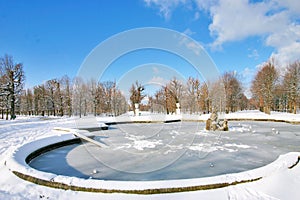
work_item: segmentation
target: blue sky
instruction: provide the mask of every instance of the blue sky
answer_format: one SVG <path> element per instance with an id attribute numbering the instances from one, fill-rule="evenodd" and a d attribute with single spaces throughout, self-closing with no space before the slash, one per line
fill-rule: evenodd
<path id="1" fill-rule="evenodd" d="M 31 87 L 53 78 L 59 78 L 66 74 L 71 77 L 76 76 L 80 66 L 88 54 L 100 43 L 112 36 L 126 30 L 145 27 L 159 27 L 171 29 L 186 34 L 201 44 L 216 64 L 221 73 L 227 71 L 236 71 L 247 88 L 251 79 L 260 65 L 272 56 L 276 59 L 279 68 L 283 68 L 286 64 L 300 59 L 300 7 L 297 0 L 277 1 L 279 0 L 258 1 L 236 0 L 238 1 L 222 0 L 123 0 L 42 0 L 0 0 L 0 56 L 7 54 L 12 55 L 16 62 L 23 62 L 26 76 L 26 87 Z M 130 62 L 137 59 L 140 66 L 144 62 L 158 62 L 164 59 L 172 59 L 172 57 L 164 54 L 157 56 L 154 52 L 145 51 L 144 55 L 138 53 L 133 57 L 129 55 L 127 60 L 118 62 L 129 69 L 137 64 Z M 117 67 L 108 75 L 107 79 L 113 78 L 121 70 Z M 184 69 L 184 64 L 176 66 L 179 71 L 183 69 L 188 77 L 193 71 Z M 170 65 L 178 63 L 165 61 Z"/>

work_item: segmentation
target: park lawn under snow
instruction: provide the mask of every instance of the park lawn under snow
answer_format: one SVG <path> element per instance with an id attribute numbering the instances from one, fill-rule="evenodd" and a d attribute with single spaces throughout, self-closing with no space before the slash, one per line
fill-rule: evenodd
<path id="1" fill-rule="evenodd" d="M 229 120 L 232 119 L 238 119 L 249 120 L 253 119 L 266 120 L 284 120 L 292 122 L 300 122 L 300 114 L 294 114 L 288 113 L 276 112 L 272 111 L 270 115 L 264 113 L 257 110 L 251 110 L 249 111 L 240 111 L 223 115 L 220 116 L 223 118 L 225 118 Z M 209 118 L 210 114 L 196 115 L 188 115 L 184 114 L 183 117 L 184 119 L 197 120 L 206 120 Z"/>
<path id="2" fill-rule="evenodd" d="M 110 194 L 80 192 L 60 190 L 37 185 L 20 179 L 10 172 L 5 162 L 12 154 L 15 150 L 25 144 L 43 138 L 58 135 L 62 133 L 52 129 L 56 127 L 72 128 L 76 127 L 74 118 L 62 118 L 18 117 L 15 121 L 10 121 L 0 120 L 0 199 L 146 199 L 240 199 L 298 199 L 300 195 L 300 164 L 291 169 L 286 169 L 295 159 L 294 153 L 287 157 L 285 161 L 272 165 L 273 171 L 259 181 L 231 186 L 219 189 L 200 191 L 168 194 L 146 195 L 120 194 L 116 193 Z M 295 122 L 300 122 L 300 114 L 295 115 L 291 114 L 273 112 L 270 116 L 258 111 L 240 111 L 242 112 L 232 113 L 225 116 L 228 119 L 262 119 L 285 120 Z M 183 115 L 182 118 L 192 120 L 206 120 L 210 115 Z M 149 147 L 150 144 L 140 143 L 136 139 L 135 147 L 139 150 L 143 150 L 143 147 Z M 167 184 L 176 185 L 178 179 L 170 182 L 158 182 L 163 187 L 169 187 Z M 238 144 L 227 144 L 226 148 L 246 148 Z M 111 121 L 111 118 L 98 118 L 99 121 Z M 121 187 L 127 183 L 122 181 L 119 186 L 117 181 L 115 187 Z M 187 186 L 196 180 L 184 180 Z M 295 134 L 295 140 L 299 140 L 299 149 L 300 147 L 300 140 Z M 261 173 L 254 170 L 253 175 Z M 293 125 L 299 127 L 299 135 L 300 133 L 300 125 Z M 138 182 L 140 186 L 143 182 Z"/>

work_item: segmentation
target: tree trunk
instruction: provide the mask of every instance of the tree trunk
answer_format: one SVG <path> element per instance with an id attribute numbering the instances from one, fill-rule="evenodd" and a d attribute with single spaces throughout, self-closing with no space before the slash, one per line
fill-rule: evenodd
<path id="1" fill-rule="evenodd" d="M 14 93 L 11 98 L 11 109 L 10 110 L 11 120 L 14 120 L 15 118 L 15 98 Z"/>
<path id="2" fill-rule="evenodd" d="M 82 101 L 80 96 L 79 99 L 80 97 L 79 102 L 79 116 L 81 119 L 81 115 L 82 113 L 81 114 L 82 110 Z"/>
<path id="3" fill-rule="evenodd" d="M 56 116 L 56 111 L 54 103 L 53 104 L 53 116 Z"/>
<path id="4" fill-rule="evenodd" d="M 70 103 L 69 108 L 69 117 L 73 116 L 72 115 L 72 105 Z"/>
<path id="5" fill-rule="evenodd" d="M 6 113 L 6 119 L 7 121 L 9 119 L 8 115 L 9 117 L 9 110 L 7 108 Z"/>
<path id="6" fill-rule="evenodd" d="M 61 117 L 64 116 L 63 104 L 63 100 L 61 96 L 60 101 L 60 112 L 59 110 L 60 114 Z"/>
<path id="7" fill-rule="evenodd" d="M 84 116 L 87 116 L 87 102 L 85 98 L 84 103 Z"/>

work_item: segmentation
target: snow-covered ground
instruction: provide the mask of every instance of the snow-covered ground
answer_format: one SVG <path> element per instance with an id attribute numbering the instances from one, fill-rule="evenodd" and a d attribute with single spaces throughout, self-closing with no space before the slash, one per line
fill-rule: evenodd
<path id="1" fill-rule="evenodd" d="M 299 189 L 300 185 L 300 163 L 291 169 L 286 168 L 295 161 L 295 159 L 300 153 L 288 154 L 265 168 L 257 170 L 253 170 L 232 175 L 225 175 L 214 178 L 194 179 L 167 181 L 163 181 L 156 183 L 162 187 L 169 187 L 172 185 L 182 185 L 182 181 L 187 185 L 202 184 L 200 181 L 222 181 L 233 178 L 240 179 L 248 175 L 255 176 L 263 175 L 262 179 L 254 182 L 241 184 L 218 189 L 168 194 L 145 195 L 123 194 L 116 193 L 110 194 L 80 192 L 60 190 L 37 185 L 23 180 L 14 175 L 8 168 L 5 163 L 11 156 L 15 150 L 27 143 L 43 138 L 55 136 L 62 134 L 61 132 L 53 130 L 54 127 L 72 128 L 77 127 L 79 120 L 72 118 L 60 118 L 18 117 L 17 120 L 11 121 L 0 120 L 0 172 L 1 176 L 0 183 L 0 199 L 146 199 L 254 199 L 299 199 L 300 193 Z M 284 148 L 287 150 L 291 149 L 300 152 L 300 125 L 293 125 L 287 124 L 287 127 L 293 126 L 291 133 L 287 130 L 282 132 L 283 123 L 277 125 L 272 122 L 263 122 L 268 130 L 270 135 L 259 135 L 260 130 L 265 133 L 267 132 L 262 128 L 257 129 L 247 123 L 233 122 L 229 124 L 230 132 L 225 134 L 257 135 L 257 137 L 253 137 L 251 145 L 246 141 L 244 143 L 241 137 L 238 141 L 225 142 L 210 147 L 198 145 L 191 145 L 189 151 L 192 152 L 200 152 L 200 150 L 214 151 L 214 148 L 223 148 L 226 152 L 225 157 L 238 151 L 246 150 L 257 147 L 257 156 L 261 152 L 272 151 L 272 149 L 259 149 L 264 147 L 263 142 L 271 143 L 274 142 L 280 144 L 280 140 L 288 139 L 292 141 L 294 137 L 293 147 L 289 147 L 290 144 L 283 143 Z M 230 114 L 224 117 L 231 119 L 266 119 L 283 120 L 295 122 L 300 122 L 300 114 L 295 115 L 282 113 L 273 113 L 270 115 L 266 115 L 257 111 L 246 111 Z M 132 151 L 139 152 L 145 150 L 150 150 L 162 144 L 160 139 L 139 138 L 138 132 L 144 129 L 139 128 L 137 132 L 126 136 L 126 139 L 131 142 L 118 147 Z M 193 120 L 201 119 L 205 120 L 208 115 L 197 116 L 183 115 L 182 118 Z M 145 182 L 139 181 L 134 184 L 145 187 L 151 184 L 147 181 Z M 121 182 L 119 186 L 116 181 L 114 187 L 131 187 L 125 182 Z M 170 138 L 178 136 L 178 131 L 170 131 Z M 108 118 L 98 118 L 98 121 L 112 121 Z M 126 132 L 127 126 L 118 126 Z M 173 146 L 182 147 L 181 144 L 174 143 Z M 172 149 L 167 149 L 170 151 L 165 151 L 166 154 L 172 153 Z M 151 126 L 154 124 L 145 124 L 145 131 L 147 126 Z M 158 125 L 156 129 L 160 129 Z M 254 145 L 256 141 L 258 145 Z M 297 142 L 299 146 L 297 150 Z"/>
<path id="2" fill-rule="evenodd" d="M 247 111 L 241 111 L 227 114 L 219 116 L 222 118 L 225 118 L 229 120 L 234 119 L 249 120 L 253 119 L 260 120 L 272 120 L 276 121 L 276 120 L 280 121 L 281 120 L 289 122 L 300 122 L 300 114 L 294 114 L 288 113 L 276 112 L 272 111 L 270 115 L 264 113 L 257 110 L 251 110 Z M 206 120 L 209 118 L 210 114 L 196 115 L 191 115 L 183 114 L 182 118 L 188 120 Z"/>

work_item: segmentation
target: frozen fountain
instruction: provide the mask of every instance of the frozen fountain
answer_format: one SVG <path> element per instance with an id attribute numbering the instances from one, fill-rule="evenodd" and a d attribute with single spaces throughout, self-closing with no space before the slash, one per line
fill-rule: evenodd
<path id="1" fill-rule="evenodd" d="M 206 123 L 200 122 L 160 123 L 136 123 L 115 125 L 111 129 L 92 132 L 95 137 L 91 138 L 81 130 L 61 128 L 58 135 L 37 140 L 20 147 L 6 163 L 7 167 L 20 178 L 39 184 L 56 188 L 84 191 L 138 193 L 148 192 L 152 194 L 156 192 L 164 192 L 166 187 L 170 192 L 199 190 L 203 187 L 217 188 L 221 185 L 239 184 L 239 182 L 234 182 L 230 180 L 254 181 L 260 179 L 263 175 L 249 175 L 257 168 L 266 166 L 266 172 L 270 173 L 272 165 L 266 165 L 273 162 L 280 155 L 299 150 L 299 140 L 286 136 L 298 133 L 300 128 L 290 125 L 273 122 L 272 126 L 283 134 L 270 134 L 273 129 L 267 129 L 266 123 L 272 122 L 243 122 L 243 127 L 255 127 L 255 132 L 244 128 L 242 132 L 232 129 L 228 132 L 222 132 L 222 137 L 212 132 L 202 131 L 205 127 L 211 130 L 228 130 L 227 120 L 220 121 L 217 113 L 212 113 Z M 238 122 L 232 121 L 231 126 L 240 126 Z M 266 135 L 270 143 L 256 141 L 266 141 Z M 293 155 L 293 160 L 297 161 L 297 155 Z"/>

